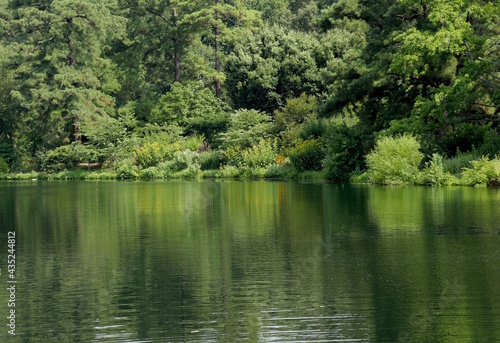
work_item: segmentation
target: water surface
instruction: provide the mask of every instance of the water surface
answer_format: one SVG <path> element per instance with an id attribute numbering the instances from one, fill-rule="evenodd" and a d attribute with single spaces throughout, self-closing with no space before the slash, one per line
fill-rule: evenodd
<path id="1" fill-rule="evenodd" d="M 500 338 L 500 191 L 472 188 L 445 188 L 340 186 L 321 183 L 271 182 L 173 182 L 36 182 L 0 183 L 0 309 L 0 341 L 25 342 L 442 342 L 494 342 Z M 16 232 L 16 337 L 7 335 L 7 231 Z"/>

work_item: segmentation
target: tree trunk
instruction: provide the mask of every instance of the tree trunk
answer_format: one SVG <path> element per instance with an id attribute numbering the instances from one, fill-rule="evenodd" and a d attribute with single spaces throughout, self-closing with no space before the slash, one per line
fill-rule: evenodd
<path id="1" fill-rule="evenodd" d="M 174 51 L 174 64 L 175 78 L 175 82 L 180 82 L 181 80 L 181 71 L 180 58 L 179 45 L 179 41 L 177 32 L 178 28 L 177 26 L 178 16 L 177 12 L 174 8 L 173 13 L 173 20 L 176 33 L 175 34 L 173 39 Z"/>
<path id="2" fill-rule="evenodd" d="M 217 73 L 220 73 L 221 68 L 220 63 L 220 30 L 217 23 L 215 27 L 215 68 Z M 216 97 L 219 98 L 221 97 L 221 84 L 218 74 L 215 78 Z M 216 10 L 215 15 L 216 20 L 218 20 L 218 13 Z M 218 0 L 215 0 L 215 4 L 217 7 L 218 3 Z"/>

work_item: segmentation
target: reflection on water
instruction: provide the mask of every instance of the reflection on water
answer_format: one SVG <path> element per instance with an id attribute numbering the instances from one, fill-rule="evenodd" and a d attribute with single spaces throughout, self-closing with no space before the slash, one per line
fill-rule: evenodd
<path id="1" fill-rule="evenodd" d="M 17 272 L 16 337 L 8 337 L 6 328 L 0 331 L 0 341 L 25 342 L 440 342 L 494 342 L 500 334 L 500 191 L 469 188 L 341 187 L 331 184 L 267 182 L 64 182 L 0 183 L 0 244 L 1 284 L 6 285 L 7 231 L 17 231 Z M 0 291 L 0 304 L 7 304 L 7 291 Z M 0 306 L 0 317 L 7 318 L 8 306 Z"/>

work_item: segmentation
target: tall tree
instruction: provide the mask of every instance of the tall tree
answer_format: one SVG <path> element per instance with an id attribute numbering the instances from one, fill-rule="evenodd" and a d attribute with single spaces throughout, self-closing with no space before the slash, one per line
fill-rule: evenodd
<path id="1" fill-rule="evenodd" d="M 160 68 L 172 73 L 173 78 L 167 76 L 163 82 L 170 82 L 171 78 L 175 82 L 180 82 L 182 75 L 182 57 L 190 43 L 191 39 L 191 30 L 185 25 L 181 25 L 182 19 L 184 15 L 188 14 L 190 10 L 181 4 L 174 0 L 170 1 L 152 0 L 120 0 L 121 6 L 127 9 L 127 17 L 129 18 L 128 27 L 131 48 L 138 54 L 137 58 L 142 61 L 150 69 L 149 73 L 157 73 Z M 167 61 L 169 67 L 165 68 L 165 64 L 161 61 Z"/>
<path id="2" fill-rule="evenodd" d="M 221 44 L 231 45 L 247 30 L 259 27 L 261 23 L 259 12 L 247 9 L 240 0 L 227 1 L 225 0 L 215 0 L 211 3 L 199 0 L 191 0 L 187 1 L 179 1 L 177 5 L 183 5 L 192 9 L 191 13 L 183 18 L 182 23 L 188 25 L 198 32 L 205 35 L 212 33 L 211 37 L 207 41 L 213 43 L 214 53 L 214 71 L 211 76 L 213 77 L 216 91 L 216 96 L 220 99 L 222 92 L 222 83 L 224 76 L 221 66 L 222 51 Z"/>
<path id="3" fill-rule="evenodd" d="M 265 27 L 256 34 L 248 35 L 240 40 L 227 58 L 225 69 L 227 74 L 228 93 L 234 105 L 239 108 L 257 109 L 271 113 L 286 103 L 286 99 L 299 97 L 303 93 L 316 95 L 325 91 L 316 57 L 320 49 L 319 42 L 314 36 L 304 33 L 293 31 L 286 32 L 275 25 L 274 27 Z"/>
<path id="4" fill-rule="evenodd" d="M 113 114 L 114 106 L 113 94 L 120 88 L 113 74 L 114 66 L 106 55 L 110 42 L 114 39 L 119 39 L 123 33 L 124 19 L 113 14 L 114 1 L 80 0 L 41 1 L 11 1 L 9 9 L 12 17 L 7 45 L 15 57 L 5 68 L 14 72 L 15 84 L 11 93 L 11 99 L 19 114 L 18 137 L 17 143 L 26 154 L 33 155 L 37 150 L 61 145 L 73 139 L 74 129 L 81 121 L 90 120 L 95 116 L 108 116 Z"/>

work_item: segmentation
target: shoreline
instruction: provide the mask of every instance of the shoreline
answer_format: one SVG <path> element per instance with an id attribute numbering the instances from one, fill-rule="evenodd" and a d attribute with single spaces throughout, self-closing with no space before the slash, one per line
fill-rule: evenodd
<path id="1" fill-rule="evenodd" d="M 463 184 L 457 176 L 454 182 L 446 185 L 435 185 L 419 183 L 414 184 L 408 183 L 378 184 L 370 181 L 366 173 L 356 175 L 352 177 L 350 181 L 344 182 L 334 182 L 327 178 L 326 171 L 308 171 L 300 172 L 294 169 L 287 167 L 283 167 L 280 173 L 267 173 L 267 169 L 247 169 L 227 168 L 215 170 L 211 170 L 197 171 L 193 172 L 186 169 L 178 172 L 171 172 L 158 175 L 152 175 L 147 169 L 138 171 L 136 175 L 128 175 L 131 177 L 122 177 L 117 171 L 111 170 L 96 170 L 92 171 L 82 170 L 74 170 L 51 173 L 39 172 L 0 173 L 0 181 L 160 181 L 183 180 L 231 180 L 254 181 L 260 180 L 265 181 L 313 181 L 333 183 L 337 184 L 381 186 L 389 187 L 400 186 L 439 187 L 478 187 L 495 189 L 499 187 L 494 183 L 484 183 L 472 185 Z"/>

